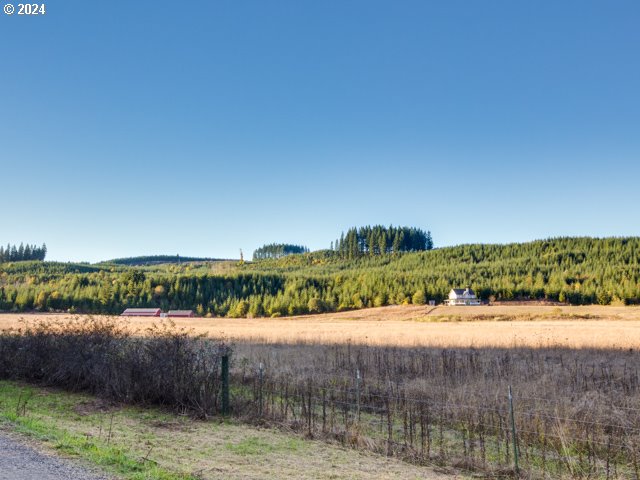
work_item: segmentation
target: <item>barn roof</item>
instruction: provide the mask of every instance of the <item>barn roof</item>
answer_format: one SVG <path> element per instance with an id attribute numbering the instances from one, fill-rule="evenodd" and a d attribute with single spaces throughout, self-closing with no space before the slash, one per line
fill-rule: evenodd
<path id="1" fill-rule="evenodd" d="M 193 311 L 191 310 L 170 310 L 168 313 L 169 316 L 176 315 L 189 315 L 193 314 Z"/>
<path id="2" fill-rule="evenodd" d="M 126 308 L 122 315 L 137 313 L 137 314 L 146 313 L 153 313 L 153 314 L 157 313 L 161 311 L 159 308 Z"/>

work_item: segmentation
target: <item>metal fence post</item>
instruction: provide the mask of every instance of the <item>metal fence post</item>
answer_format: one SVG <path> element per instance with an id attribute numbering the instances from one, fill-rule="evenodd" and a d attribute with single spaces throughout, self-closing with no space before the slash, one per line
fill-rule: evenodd
<path id="1" fill-rule="evenodd" d="M 221 360 L 221 376 L 222 390 L 221 394 L 222 396 L 221 403 L 222 415 L 229 415 L 229 352 L 225 351 L 222 355 Z"/>
<path id="2" fill-rule="evenodd" d="M 513 387 L 509 386 L 509 392 L 508 396 L 511 420 L 511 426 L 513 438 L 512 440 L 514 457 L 515 469 L 516 474 L 519 474 L 519 455 L 517 441 L 517 436 L 514 413 L 513 402 L 512 388 Z"/>
<path id="3" fill-rule="evenodd" d="M 264 370 L 264 366 L 262 362 L 260 362 L 259 365 L 259 416 L 262 417 L 263 413 L 263 382 Z"/>
<path id="4" fill-rule="evenodd" d="M 360 420 L 360 400 L 361 402 L 360 393 L 360 383 L 361 377 L 359 369 L 357 369 L 356 372 L 356 401 L 357 413 L 357 417 L 358 423 Z"/>

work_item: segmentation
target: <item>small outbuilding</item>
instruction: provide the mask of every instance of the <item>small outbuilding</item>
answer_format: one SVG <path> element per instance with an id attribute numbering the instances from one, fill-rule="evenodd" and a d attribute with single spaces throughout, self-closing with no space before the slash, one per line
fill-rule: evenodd
<path id="1" fill-rule="evenodd" d="M 120 315 L 123 316 L 150 317 L 160 317 L 161 313 L 161 308 L 128 308 Z"/>
<path id="2" fill-rule="evenodd" d="M 450 291 L 448 300 L 445 300 L 445 304 L 451 306 L 461 305 L 466 306 L 477 305 L 481 305 L 481 301 L 477 297 L 474 291 L 470 287 L 465 289 L 453 289 Z"/>
<path id="3" fill-rule="evenodd" d="M 180 317 L 187 318 L 194 317 L 194 312 L 191 310 L 170 310 L 167 315 L 169 317 Z"/>

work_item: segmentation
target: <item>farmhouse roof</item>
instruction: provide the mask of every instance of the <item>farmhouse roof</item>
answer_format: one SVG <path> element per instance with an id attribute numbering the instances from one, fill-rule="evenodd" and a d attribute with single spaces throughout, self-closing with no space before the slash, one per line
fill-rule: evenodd
<path id="1" fill-rule="evenodd" d="M 469 294 L 470 295 L 475 295 L 475 293 L 471 288 L 467 288 L 465 289 L 452 289 L 455 294 L 458 295 L 462 295 L 465 293 Z"/>

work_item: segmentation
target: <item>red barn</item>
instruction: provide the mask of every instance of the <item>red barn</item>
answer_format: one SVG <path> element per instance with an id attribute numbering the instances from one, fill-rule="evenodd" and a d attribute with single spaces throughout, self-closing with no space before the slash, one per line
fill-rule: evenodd
<path id="1" fill-rule="evenodd" d="M 127 316 L 148 317 L 159 317 L 161 313 L 161 309 L 157 308 L 127 308 L 120 316 Z"/>
<path id="2" fill-rule="evenodd" d="M 194 317 L 194 312 L 191 310 L 170 310 L 168 313 L 168 317 Z"/>

